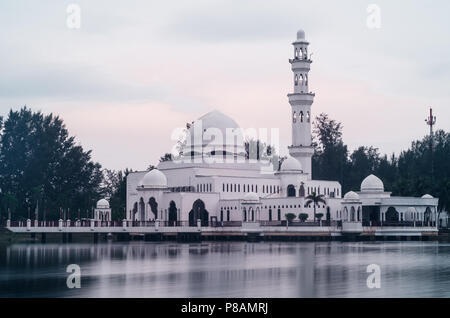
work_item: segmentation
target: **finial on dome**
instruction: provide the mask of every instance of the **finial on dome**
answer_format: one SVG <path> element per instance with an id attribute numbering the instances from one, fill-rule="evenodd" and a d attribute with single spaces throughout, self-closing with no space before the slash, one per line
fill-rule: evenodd
<path id="1" fill-rule="evenodd" d="M 297 40 L 304 40 L 305 38 L 305 32 L 303 30 L 299 30 L 297 33 Z"/>

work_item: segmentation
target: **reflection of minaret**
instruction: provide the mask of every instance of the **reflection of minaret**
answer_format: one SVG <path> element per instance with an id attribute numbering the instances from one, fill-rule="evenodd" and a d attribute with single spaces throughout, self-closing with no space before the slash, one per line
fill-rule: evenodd
<path id="1" fill-rule="evenodd" d="M 292 94 L 288 94 L 289 100 L 292 110 L 292 144 L 289 148 L 290 155 L 300 161 L 303 168 L 303 172 L 308 174 L 311 179 L 311 160 L 314 150 L 312 146 L 311 129 L 311 106 L 313 102 L 315 94 L 311 93 L 308 88 L 309 84 L 309 80 L 308 75 L 312 61 L 309 59 L 308 50 L 309 43 L 305 40 L 305 32 L 301 30 L 297 32 L 297 40 L 293 42 L 294 50 L 294 59 L 288 60 L 291 64 L 293 73 L 294 91 Z"/>

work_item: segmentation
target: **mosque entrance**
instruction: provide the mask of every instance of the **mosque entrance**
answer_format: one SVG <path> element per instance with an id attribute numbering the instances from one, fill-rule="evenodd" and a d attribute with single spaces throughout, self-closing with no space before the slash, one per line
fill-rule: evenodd
<path id="1" fill-rule="evenodd" d="M 168 226 L 176 226 L 177 218 L 177 209 L 176 205 L 174 201 L 171 201 L 169 205 L 168 214 Z"/>
<path id="2" fill-rule="evenodd" d="M 431 210 L 428 206 L 424 214 L 424 223 L 425 225 L 429 225 L 431 221 Z"/>
<path id="3" fill-rule="evenodd" d="M 145 204 L 143 198 L 140 198 L 139 205 L 139 221 L 145 221 Z"/>
<path id="4" fill-rule="evenodd" d="M 208 226 L 209 213 L 208 212 L 205 208 L 205 203 L 201 200 L 199 199 L 194 202 L 192 210 L 189 213 L 189 226 L 196 226 L 197 224 L 197 220 L 200 219 L 201 221 L 201 226 Z"/>
<path id="5" fill-rule="evenodd" d="M 158 218 L 157 213 L 158 204 L 155 199 L 154 197 L 151 197 L 148 202 L 151 210 L 154 215 L 154 219 L 156 220 Z"/>
<path id="6" fill-rule="evenodd" d="M 399 214 L 394 207 L 389 207 L 385 215 L 386 222 L 398 222 L 399 220 Z"/>
<path id="7" fill-rule="evenodd" d="M 380 207 L 378 206 L 363 206 L 362 213 L 362 220 L 366 227 L 367 226 L 368 226 L 371 221 L 373 225 L 381 225 L 380 220 Z"/>

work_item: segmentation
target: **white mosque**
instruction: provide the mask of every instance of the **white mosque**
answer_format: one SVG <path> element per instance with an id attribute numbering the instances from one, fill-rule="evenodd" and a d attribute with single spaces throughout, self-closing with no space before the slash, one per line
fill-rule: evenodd
<path id="1" fill-rule="evenodd" d="M 307 221 L 314 221 L 314 212 L 321 214 L 324 221 L 341 221 L 345 230 L 359 232 L 364 225 L 380 226 L 391 223 L 414 222 L 435 226 L 438 200 L 427 194 L 420 198 L 406 197 L 392 197 L 390 192 L 385 191 L 383 182 L 373 174 L 363 180 L 359 191 L 342 194 L 340 182 L 334 181 L 312 180 L 311 159 L 313 152 L 311 130 L 311 108 L 315 95 L 309 89 L 309 74 L 311 62 L 304 31 L 298 31 L 296 40 L 292 43 L 294 47 L 294 58 L 289 60 L 292 69 L 294 89 L 288 96 L 291 108 L 292 144 L 289 148 L 289 157 L 282 162 L 280 169 L 275 169 L 265 160 L 246 160 L 244 142 L 239 125 L 233 119 L 218 111 L 213 111 L 201 117 L 189 127 L 187 141 L 181 160 L 161 162 L 154 170 L 130 173 L 127 178 L 127 221 L 158 221 L 170 226 L 191 226 L 215 224 L 229 225 L 256 222 L 276 225 L 282 223 L 288 213 L 309 215 Z M 106 201 L 101 201 L 97 210 L 99 218 L 110 219 L 110 211 Z M 307 197 L 313 194 L 322 195 L 326 203 L 307 204 Z M 227 137 L 209 142 L 211 135 L 219 135 Z"/>

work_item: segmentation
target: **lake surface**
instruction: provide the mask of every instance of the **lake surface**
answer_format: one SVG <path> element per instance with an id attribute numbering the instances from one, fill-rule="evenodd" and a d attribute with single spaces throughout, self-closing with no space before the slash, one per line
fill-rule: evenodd
<path id="1" fill-rule="evenodd" d="M 272 242 L 256 243 L 234 242 L 185 244 L 141 242 L 86 244 L 73 243 L 65 244 L 16 244 L 0 246 L 0 297 L 450 297 L 450 244 L 435 242 L 392 242 L 372 243 L 364 242 L 352 243 L 330 242 L 294 243 Z M 66 270 L 69 264 L 78 264 L 81 270 L 81 289 L 69 289 L 66 284 L 68 274 Z M 369 275 L 366 271 L 369 264 L 378 264 L 381 271 L 381 288 L 368 289 L 366 281 Z"/>

